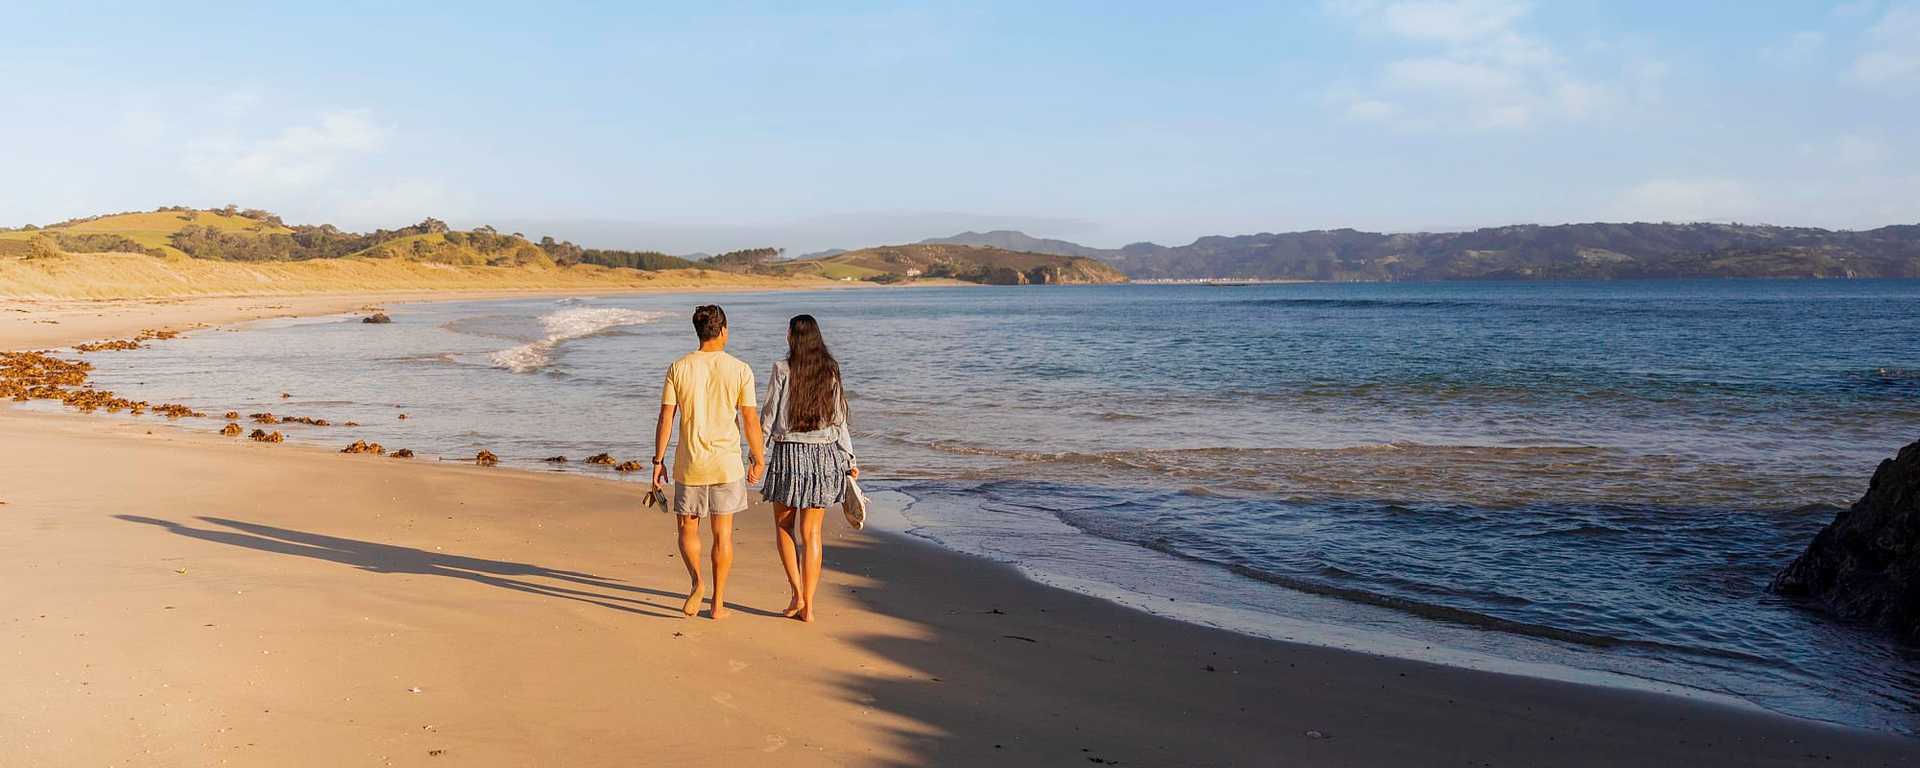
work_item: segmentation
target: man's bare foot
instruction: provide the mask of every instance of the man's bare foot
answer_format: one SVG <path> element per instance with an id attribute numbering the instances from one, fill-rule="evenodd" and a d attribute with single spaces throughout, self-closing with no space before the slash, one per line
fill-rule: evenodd
<path id="1" fill-rule="evenodd" d="M 811 604 L 802 608 L 797 617 L 800 621 L 810 623 L 814 620 Z"/>
<path id="2" fill-rule="evenodd" d="M 711 609 L 709 615 L 712 620 L 720 620 L 725 618 L 730 614 L 730 610 L 721 603 L 716 602 Z"/>
<path id="3" fill-rule="evenodd" d="M 789 606 L 781 612 L 783 616 L 789 618 L 794 618 L 802 612 L 806 605 L 796 595 L 791 601 Z"/>
<path id="4" fill-rule="evenodd" d="M 699 604 L 703 596 L 704 589 L 702 584 L 696 582 L 691 588 L 690 592 L 683 606 L 683 613 L 689 617 L 697 616 Z"/>

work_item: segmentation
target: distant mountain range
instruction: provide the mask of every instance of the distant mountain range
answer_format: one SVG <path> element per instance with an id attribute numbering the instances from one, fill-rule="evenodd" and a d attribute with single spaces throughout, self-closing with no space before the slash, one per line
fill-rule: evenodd
<path id="1" fill-rule="evenodd" d="M 1374 281 L 1494 279 L 1602 279 L 1705 277 L 1920 277 L 1920 225 L 1900 225 L 1860 231 L 1741 224 L 1585 223 L 1547 226 L 1517 225 L 1461 232 L 1385 234 L 1346 229 L 1204 237 L 1182 247 L 1140 242 L 1115 249 L 1094 248 L 1066 241 L 1032 237 L 1017 231 L 968 232 L 922 242 L 926 244 L 959 244 L 1096 259 L 1112 264 L 1133 279 L 1219 279 L 1240 278 Z"/>
<path id="2" fill-rule="evenodd" d="M 1060 284 L 1090 284 L 1127 282 L 1126 276 L 1112 266 L 1097 259 L 971 244 L 922 243 L 833 252 L 827 256 L 766 263 L 756 269 L 762 273 L 781 275 L 816 275 L 830 279 L 875 281 L 885 283 L 909 281 L 922 278 L 947 279 L 994 285 Z"/>

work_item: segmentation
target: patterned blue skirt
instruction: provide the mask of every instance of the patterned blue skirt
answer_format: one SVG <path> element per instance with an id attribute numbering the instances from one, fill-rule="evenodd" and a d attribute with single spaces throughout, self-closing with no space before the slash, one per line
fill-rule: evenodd
<path id="1" fill-rule="evenodd" d="M 826 508 L 842 502 L 845 487 L 845 478 L 851 467 L 846 456 L 832 443 L 775 442 L 768 458 L 768 468 L 761 492 L 764 500 L 794 508 Z"/>

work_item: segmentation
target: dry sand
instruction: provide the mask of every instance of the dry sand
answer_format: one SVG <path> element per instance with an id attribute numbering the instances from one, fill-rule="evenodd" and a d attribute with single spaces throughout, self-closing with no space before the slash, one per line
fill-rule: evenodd
<path id="1" fill-rule="evenodd" d="M 755 276 L 702 269 L 647 271 L 608 268 L 595 265 L 498 267 L 458 265 L 400 259 L 347 258 L 268 262 L 235 262 L 116 253 L 70 255 L 44 259 L 0 258 L 0 298 L 119 300 L 163 297 L 256 296 L 325 293 L 386 294 L 399 291 L 648 290 L 729 287 L 829 287 L 843 283 L 820 278 Z"/>
<path id="2" fill-rule="evenodd" d="M 1920 759 L 1920 742 L 1656 694 L 1478 672 L 1259 639 L 1172 622 L 1027 581 L 1006 568 L 895 536 L 851 532 L 832 520 L 820 622 L 809 626 L 776 616 L 787 601 L 764 508 L 739 515 L 734 615 L 721 623 L 677 614 L 684 579 L 667 519 L 638 509 L 638 484 L 246 442 L 176 429 L 135 418 L 0 411 L 0 766 L 125 765 L 1124 765 L 1909 765 Z M 171 304 L 163 321 L 145 310 L 72 311 L 60 325 L 0 324 L 0 350 L 61 345 L 162 325 L 243 320 L 260 311 L 258 299 Z M 359 296 L 267 301 L 279 312 L 337 311 L 393 298 Z"/>

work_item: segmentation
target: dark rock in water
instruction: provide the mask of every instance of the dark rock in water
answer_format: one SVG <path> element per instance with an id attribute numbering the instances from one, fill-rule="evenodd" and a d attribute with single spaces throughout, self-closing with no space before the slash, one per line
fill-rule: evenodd
<path id="1" fill-rule="evenodd" d="M 1895 458 L 1883 461 L 1873 475 L 1867 494 L 1818 533 L 1806 550 L 1775 578 L 1770 588 L 1778 594 L 1811 598 L 1840 618 L 1888 629 L 1904 640 L 1920 643 L 1920 441 L 1902 448 Z"/>
<path id="2" fill-rule="evenodd" d="M 543 461 L 550 463 L 567 463 L 569 459 L 565 456 L 552 456 L 544 459 Z"/>
<path id="3" fill-rule="evenodd" d="M 386 324 L 392 322 L 391 318 L 385 313 L 375 313 L 362 319 L 361 323 L 372 324 Z"/>

